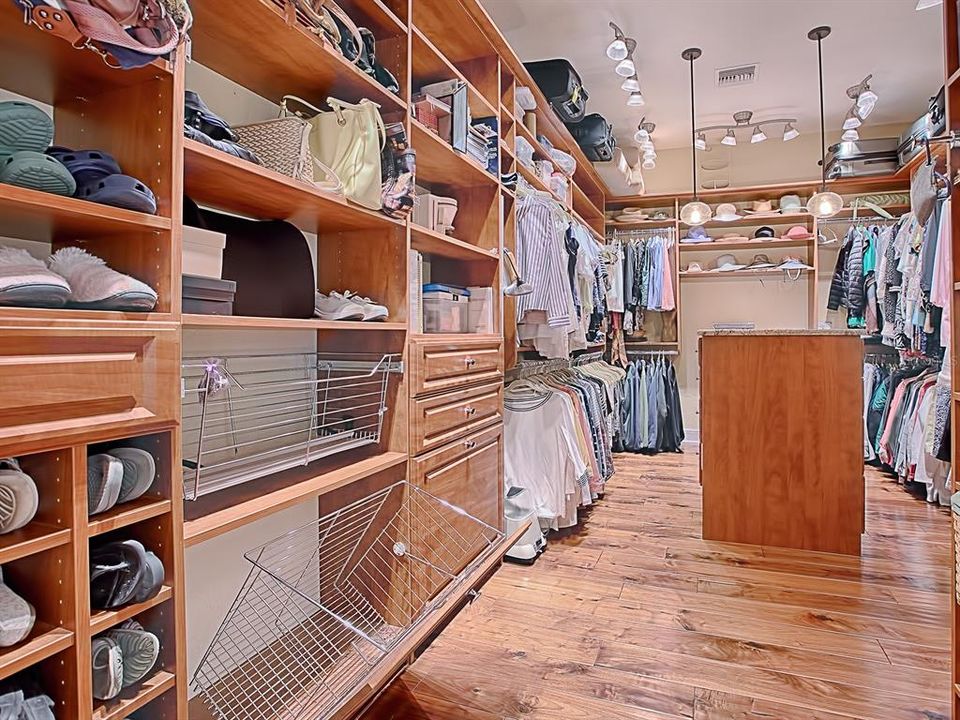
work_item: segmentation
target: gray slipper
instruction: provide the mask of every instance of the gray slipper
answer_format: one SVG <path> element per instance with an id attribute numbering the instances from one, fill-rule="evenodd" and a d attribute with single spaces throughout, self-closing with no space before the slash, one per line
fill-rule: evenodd
<path id="1" fill-rule="evenodd" d="M 108 638 L 114 642 L 120 647 L 122 654 L 122 687 L 126 688 L 139 682 L 145 678 L 155 666 L 159 657 L 160 649 L 160 642 L 158 637 L 154 634 L 145 630 L 141 624 L 135 620 L 128 620 L 117 628 L 107 633 Z"/>
<path id="2" fill-rule="evenodd" d="M 22 471 L 18 462 L 12 458 L 2 458 L 0 462 L 0 534 L 8 533 L 22 528 L 32 520 L 38 510 L 38 493 L 36 485 L 31 477 Z"/>
<path id="3" fill-rule="evenodd" d="M 57 720 L 52 710 L 55 705 L 54 701 L 46 695 L 39 695 L 25 700 L 21 716 L 21 720 Z"/>
<path id="4" fill-rule="evenodd" d="M 39 152 L 29 151 L 19 151 L 5 158 L 0 165 L 0 183 L 4 183 L 59 195 L 72 196 L 76 190 L 76 181 L 63 164 L 51 156 Z"/>
<path id="5" fill-rule="evenodd" d="M 23 101 L 0 102 L 0 160 L 18 151 L 27 151 L 42 152 L 50 146 L 54 136 L 54 126 L 52 118 L 37 106 Z"/>
<path id="6" fill-rule="evenodd" d="M 122 503 L 139 498 L 151 488 L 156 474 L 156 464 L 152 455 L 148 452 L 138 448 L 123 447 L 110 449 L 110 455 L 119 459 L 123 467 L 123 477 L 118 502 Z"/>
<path id="7" fill-rule="evenodd" d="M 100 700 L 109 700 L 118 696 L 123 688 L 124 664 L 122 647 L 110 636 L 101 636 L 93 639 L 92 648 L 93 697 Z"/>
<path id="8" fill-rule="evenodd" d="M 36 612 L 32 605 L 18 595 L 7 585 L 2 580 L 2 570 L 0 570 L 0 647 L 7 647 L 17 644 L 26 638 L 33 628 L 36 617 Z"/>
<path id="9" fill-rule="evenodd" d="M 119 497 L 122 485 L 124 471 L 122 461 L 108 454 L 97 454 L 88 457 L 87 463 L 88 477 L 88 515 L 93 515 L 104 512 L 115 506 Z"/>

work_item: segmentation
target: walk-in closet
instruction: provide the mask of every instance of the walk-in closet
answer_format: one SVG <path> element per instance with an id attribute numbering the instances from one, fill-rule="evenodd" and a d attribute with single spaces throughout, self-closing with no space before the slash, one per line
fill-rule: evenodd
<path id="1" fill-rule="evenodd" d="M 960 314 L 960 277 L 952 193 L 960 183 L 960 8 L 959 0 L 84 0 L 11 0 L 0 8 L 0 720 L 558 720 L 960 720 L 960 497 L 952 471 L 960 397 L 952 316 Z"/>

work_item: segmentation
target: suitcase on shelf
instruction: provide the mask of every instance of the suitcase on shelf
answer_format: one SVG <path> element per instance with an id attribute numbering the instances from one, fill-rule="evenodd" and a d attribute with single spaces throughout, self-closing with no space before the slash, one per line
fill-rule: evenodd
<path id="1" fill-rule="evenodd" d="M 898 168 L 898 138 L 876 139 L 840 142 L 829 147 L 826 159 L 826 176 L 831 179 L 894 173 Z"/>
<path id="2" fill-rule="evenodd" d="M 548 60 L 524 63 L 537 85 L 548 99 L 554 111 L 563 122 L 580 122 L 586 114 L 586 104 L 589 96 L 583 85 L 579 75 L 568 60 L 562 59 Z"/>
<path id="3" fill-rule="evenodd" d="M 601 115 L 595 113 L 587 116 L 580 123 L 568 123 L 567 127 L 588 159 L 593 162 L 608 162 L 613 160 L 614 150 L 616 146 L 616 140 L 613 134 L 613 126 Z"/>

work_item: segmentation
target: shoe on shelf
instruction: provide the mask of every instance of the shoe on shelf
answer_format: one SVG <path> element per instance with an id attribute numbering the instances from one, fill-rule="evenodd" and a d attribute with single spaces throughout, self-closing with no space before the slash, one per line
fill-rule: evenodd
<path id="1" fill-rule="evenodd" d="M 33 606 L 13 591 L 8 585 L 3 582 L 2 570 L 0 570 L 0 647 L 7 647 L 17 644 L 26 638 L 33 628 L 36 618 L 36 612 Z"/>
<path id="2" fill-rule="evenodd" d="M 92 658 L 93 698 L 100 700 L 109 700 L 118 696 L 123 689 L 124 669 L 124 660 L 123 651 L 120 644 L 109 635 L 94 638 L 92 642 Z"/>
<path id="3" fill-rule="evenodd" d="M 156 464 L 152 455 L 143 449 L 130 447 L 122 447 L 109 450 L 109 455 L 119 460 L 123 467 L 121 487 L 118 498 L 118 503 L 122 503 L 136 499 L 145 494 L 151 487 L 156 475 Z"/>
<path id="4" fill-rule="evenodd" d="M 364 320 L 365 310 L 362 304 L 346 294 L 342 294 L 334 291 L 327 295 L 317 291 L 315 297 L 315 315 L 324 320 Z"/>
<path id="5" fill-rule="evenodd" d="M 22 690 L 18 690 L 0 695 L 0 720 L 20 720 L 24 699 L 24 695 Z"/>
<path id="6" fill-rule="evenodd" d="M 150 311 L 156 306 L 158 295 L 152 288 L 141 281 L 112 269 L 101 259 L 77 247 L 67 247 L 59 250 L 47 259 L 48 268 L 68 281 L 71 288 L 70 306 L 90 309 L 124 311 Z"/>
<path id="7" fill-rule="evenodd" d="M 377 303 L 367 297 L 361 296 L 354 294 L 350 291 L 345 291 L 344 297 L 355 303 L 359 304 L 363 309 L 363 321 L 382 321 L 387 319 L 389 312 L 386 306 Z"/>
<path id="8" fill-rule="evenodd" d="M 112 508 L 117 504 L 122 490 L 125 471 L 124 463 L 113 455 L 101 453 L 89 456 L 87 460 L 88 495 L 88 515 L 92 516 L 106 511 Z"/>
<path id="9" fill-rule="evenodd" d="M 165 570 L 162 562 L 156 554 L 151 551 L 147 551 L 146 554 L 143 575 L 134 595 L 133 602 L 140 603 L 145 602 L 158 595 L 163 586 L 165 575 Z"/>
<path id="10" fill-rule="evenodd" d="M 21 716 L 21 720 L 57 720 L 52 709 L 55 705 L 54 701 L 47 695 L 39 695 L 24 700 Z"/>
<path id="11" fill-rule="evenodd" d="M 120 648 L 122 657 L 122 688 L 127 688 L 143 680 L 154 668 L 159 657 L 160 649 L 160 640 L 156 635 L 148 631 L 136 620 L 128 620 L 115 629 L 108 632 L 106 636 Z"/>
<path id="12" fill-rule="evenodd" d="M 0 247 L 0 305 L 7 306 L 60 308 L 64 306 L 71 296 L 71 287 L 64 278 L 48 269 L 43 261 L 34 257 L 25 249 L 10 247 Z"/>
<path id="13" fill-rule="evenodd" d="M 148 561 L 146 548 L 138 541 L 132 540 L 114 541 L 94 546 L 89 550 L 91 606 L 96 609 L 113 609 L 135 602 L 144 580 Z"/>
<path id="14" fill-rule="evenodd" d="M 30 102 L 12 101 L 0 102 L 0 161 L 19 151 L 42 152 L 48 148 L 54 137 L 54 124 L 51 116 Z"/>
<path id="15" fill-rule="evenodd" d="M 18 461 L 12 458 L 2 458 L 0 462 L 0 534 L 8 533 L 22 528 L 32 520 L 37 512 L 39 499 L 37 487 L 32 478 L 21 470 Z"/>

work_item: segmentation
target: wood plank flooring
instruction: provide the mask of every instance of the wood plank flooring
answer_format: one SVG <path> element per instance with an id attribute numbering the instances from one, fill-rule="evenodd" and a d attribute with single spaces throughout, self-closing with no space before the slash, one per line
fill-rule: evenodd
<path id="1" fill-rule="evenodd" d="M 950 720 L 949 652 L 950 518 L 947 511 L 913 498 L 891 479 L 867 470 L 867 525 L 862 558 L 701 541 L 699 488 L 694 454 L 650 457 L 623 455 L 616 458 L 618 472 L 604 497 L 578 529 L 551 540 L 549 549 L 532 568 L 507 564 L 487 583 L 479 600 L 467 608 L 365 715 L 363 720 L 851 720 Z"/>

